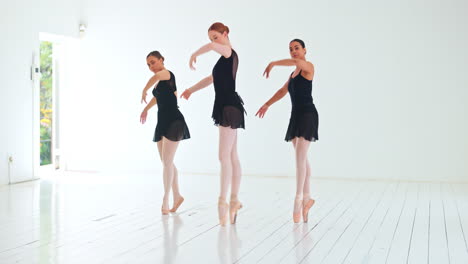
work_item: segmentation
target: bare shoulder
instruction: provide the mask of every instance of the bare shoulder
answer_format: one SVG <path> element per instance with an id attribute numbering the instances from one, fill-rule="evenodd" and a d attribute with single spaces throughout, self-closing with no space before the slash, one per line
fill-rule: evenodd
<path id="1" fill-rule="evenodd" d="M 305 71 L 312 74 L 314 73 L 314 64 L 312 62 L 308 61 L 306 61 L 306 64 Z"/>
<path id="2" fill-rule="evenodd" d="M 162 70 L 156 73 L 156 76 L 157 74 L 159 80 L 169 80 L 170 78 L 170 73 L 167 69 L 163 69 L 165 70 Z"/>
<path id="3" fill-rule="evenodd" d="M 314 76 L 315 69 L 313 64 L 309 61 L 306 61 L 306 65 L 307 65 L 303 71 L 303 74 L 302 72 L 303 77 L 307 79 L 308 80 L 313 80 Z"/>
<path id="4" fill-rule="evenodd" d="M 213 50 L 226 58 L 230 58 L 233 52 L 233 48 L 232 50 L 231 46 L 217 43 L 213 42 L 211 43 L 210 43 L 212 50 Z"/>

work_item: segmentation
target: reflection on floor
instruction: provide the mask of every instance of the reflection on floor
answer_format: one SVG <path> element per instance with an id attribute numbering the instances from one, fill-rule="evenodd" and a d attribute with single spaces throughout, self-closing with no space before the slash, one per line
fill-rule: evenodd
<path id="1" fill-rule="evenodd" d="M 292 263 L 468 263 L 468 184 L 360 181 L 313 180 L 311 189 L 317 202 L 311 210 L 309 223 L 293 224 L 292 211 L 295 183 L 293 178 L 243 177 L 240 198 L 245 207 L 239 213 L 237 224 L 219 227 L 217 217 L 218 176 L 180 175 L 181 188 L 185 201 L 176 214 L 161 216 L 162 180 L 160 175 L 105 175 L 94 173 L 68 173 L 47 179 L 0 187 L 0 263 Z"/>

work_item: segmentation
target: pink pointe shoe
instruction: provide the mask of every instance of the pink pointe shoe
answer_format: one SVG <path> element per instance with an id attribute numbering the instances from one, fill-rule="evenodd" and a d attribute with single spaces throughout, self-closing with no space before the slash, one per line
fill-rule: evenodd
<path id="1" fill-rule="evenodd" d="M 218 202 L 218 212 L 219 222 L 221 226 L 225 226 L 227 222 L 228 218 L 229 206 L 229 204 L 225 202 L 226 201 L 220 198 Z"/>
<path id="2" fill-rule="evenodd" d="M 304 202 L 303 207 L 302 214 L 303 216 L 303 220 L 306 224 L 308 221 L 308 215 L 310 208 L 314 205 L 315 201 L 314 199 L 310 199 L 305 203 Z"/>
<path id="3" fill-rule="evenodd" d="M 295 199 L 294 204 L 294 208 L 295 208 L 299 207 L 301 209 L 297 212 L 294 212 L 293 210 L 293 219 L 294 223 L 299 223 L 301 219 L 301 210 L 303 206 L 303 204 L 302 206 L 303 200 Z"/>
<path id="4" fill-rule="evenodd" d="M 236 223 L 237 215 L 237 211 L 243 207 L 239 200 L 235 200 L 237 201 L 230 201 L 230 205 L 229 209 L 230 219 L 231 224 L 235 224 Z"/>

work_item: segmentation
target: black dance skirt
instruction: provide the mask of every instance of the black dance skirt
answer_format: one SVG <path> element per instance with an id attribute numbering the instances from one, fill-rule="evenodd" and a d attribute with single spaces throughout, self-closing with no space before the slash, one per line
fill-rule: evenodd
<path id="1" fill-rule="evenodd" d="M 154 142 L 158 142 L 164 137 L 172 141 L 179 141 L 190 138 L 190 135 L 188 127 L 182 114 L 178 109 L 163 110 L 159 109 L 158 112 L 158 122 L 155 131 L 153 139 Z"/>
<path id="2" fill-rule="evenodd" d="M 290 119 L 288 127 L 285 138 L 286 141 L 291 141 L 292 139 L 302 137 L 307 140 L 313 142 L 318 140 L 318 130 L 319 120 L 318 113 L 314 105 L 306 107 L 294 109 L 292 110 Z"/>
<path id="3" fill-rule="evenodd" d="M 229 100 L 221 100 L 215 99 L 212 115 L 213 122 L 217 126 L 229 127 L 233 129 L 241 128 L 245 129 L 245 120 L 244 115 L 246 112 L 243 106 L 244 104 L 240 96 L 236 94 Z"/>

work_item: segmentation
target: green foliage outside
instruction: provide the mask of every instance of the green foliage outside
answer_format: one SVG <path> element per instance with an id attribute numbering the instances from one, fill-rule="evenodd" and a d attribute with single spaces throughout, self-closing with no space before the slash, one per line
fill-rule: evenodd
<path id="1" fill-rule="evenodd" d="M 53 48 L 51 42 L 43 41 L 40 45 L 40 71 L 42 75 L 40 83 L 40 165 L 46 165 L 51 164 L 52 136 L 52 69 L 52 54 Z"/>

